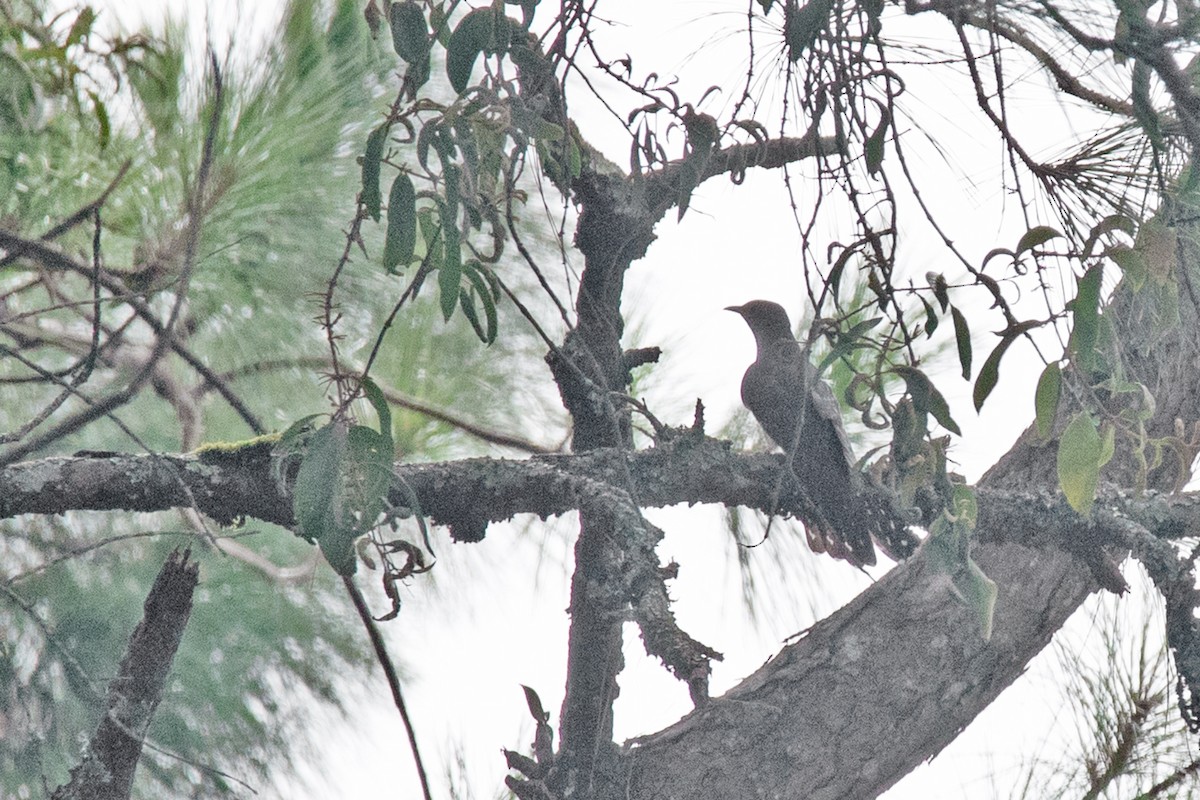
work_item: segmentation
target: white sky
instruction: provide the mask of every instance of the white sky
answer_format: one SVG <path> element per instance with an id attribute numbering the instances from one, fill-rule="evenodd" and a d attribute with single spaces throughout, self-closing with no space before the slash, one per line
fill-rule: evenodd
<path id="1" fill-rule="evenodd" d="M 533 524 L 524 534 L 492 527 L 484 545 L 440 548 L 440 593 L 419 581 L 408 587 L 400 619 L 385 626 L 396 653 L 413 670 L 404 683 L 430 772 L 438 784 L 451 741 L 460 741 L 476 797 L 490 797 L 503 783 L 502 745 L 527 751 L 531 732 L 519 684 L 534 686 L 556 721 L 562 697 L 572 520 Z M 785 265 L 795 263 L 799 236 L 778 176 L 751 172 L 741 187 L 716 179 L 699 188 L 681 225 L 671 215 L 657 228 L 658 240 L 628 276 L 626 298 L 642 343 L 667 348 L 650 405 L 686 414 L 697 396 L 704 398 L 711 432 L 737 408 L 740 373 L 753 358 L 753 341 L 742 321 L 722 308 L 758 297 L 778 299 L 796 316 L 803 284 Z M 683 629 L 727 655 L 714 669 L 713 693 L 725 691 L 779 649 L 780 640 L 813 622 L 804 608 L 777 608 L 752 628 L 739 607 L 738 586 L 719 514 L 712 508 L 652 510 L 646 515 L 669 532 L 661 552 L 684 566 L 672 589 Z M 920 768 L 885 796 L 891 799 L 990 796 L 991 778 L 1005 797 L 1013 765 L 1046 749 L 1057 753 L 1072 731 L 1052 665 L 1043 659 L 930 765 Z M 685 99 L 698 98 L 710 84 L 735 81 L 743 67 L 739 41 L 718 36 L 734 17 L 744 21 L 745 2 L 655 3 L 608 0 L 601 11 L 617 23 L 602 37 L 614 43 L 611 56 L 634 53 L 634 69 L 667 75 L 682 70 L 693 76 L 676 88 Z M 324 788 L 313 797 L 416 796 L 405 738 L 377 670 L 375 683 L 347 719 L 321 719 L 321 746 L 297 777 Z M 961 129 L 957 109 L 965 100 L 942 93 L 938 106 L 913 111 L 933 113 L 931 127 L 954 140 L 976 190 L 948 178 L 933 197 L 962 236 L 957 242 L 977 260 L 996 245 L 1014 245 L 1024 228 L 999 186 L 999 152 L 993 140 Z M 1041 363 L 1005 361 L 1003 380 L 980 417 L 970 407 L 970 384 L 947 378 L 942 384 L 965 435 L 953 452 L 972 481 L 1004 451 L 1032 418 L 1032 391 Z M 662 728 L 690 710 L 685 688 L 644 655 L 640 642 L 630 633 L 616 714 L 618 740 Z M 185 9 L 203 31 L 205 17 L 220 44 L 234 29 L 242 54 L 254 52 L 246 38 L 263 37 L 276 15 L 274 2 L 257 3 L 107 0 L 96 4 L 131 28 L 144 12 L 154 19 L 166 8 Z M 627 163 L 628 144 L 613 129 L 598 134 L 602 112 L 576 87 L 572 107 L 589 139 L 618 163 Z M 834 609 L 863 589 L 865 580 L 843 564 L 822 563 L 823 583 L 815 594 L 822 614 Z M 926 253 L 929 268 L 959 272 L 932 239 L 904 245 L 911 258 Z M 1055 114 L 1037 119 L 1048 146 L 1068 135 Z M 549 550 L 534 576 L 530 548 L 515 547 L 517 540 L 533 538 Z M 1088 611 L 1069 624 L 1075 638 L 1096 641 Z M 473 590 L 464 597 L 453 576 L 467 562 L 475 565 Z M 996 340 L 976 328 L 976 365 Z M 718 114 L 735 89 L 709 100 L 704 109 Z M 695 59 L 687 48 L 714 36 Z M 300 797 L 294 784 L 276 796 Z M 273 789 L 261 786 L 259 797 L 271 797 Z M 682 425 L 690 415 L 667 420 Z"/>

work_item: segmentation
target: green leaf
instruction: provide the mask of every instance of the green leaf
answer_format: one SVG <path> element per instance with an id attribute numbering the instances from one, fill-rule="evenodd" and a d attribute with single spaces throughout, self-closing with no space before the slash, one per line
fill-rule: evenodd
<path id="1" fill-rule="evenodd" d="M 1128 283 L 1131 289 L 1136 293 L 1144 286 L 1149 273 L 1143 251 L 1123 245 L 1115 245 L 1105 250 L 1105 255 L 1122 270 L 1123 277 Z"/>
<path id="2" fill-rule="evenodd" d="M 479 338 L 486 344 L 491 345 L 496 338 L 498 323 L 494 297 L 487 282 L 481 272 L 485 268 L 476 260 L 472 259 L 464 265 L 464 272 L 473 287 L 471 291 L 462 293 L 463 310 L 470 320 Z M 486 322 L 486 328 L 481 326 L 475 314 L 474 297 L 478 297 L 483 306 Z"/>
<path id="3" fill-rule="evenodd" d="M 944 397 L 923 372 L 915 367 L 901 365 L 893 368 L 906 382 L 908 391 L 913 400 L 914 408 L 920 413 L 929 413 L 944 428 L 961 437 L 961 431 L 951 416 L 948 405 Z"/>
<path id="4" fill-rule="evenodd" d="M 297 534 L 311 542 L 318 542 L 336 526 L 337 510 L 335 506 L 337 499 L 347 434 L 345 423 L 331 422 L 316 431 L 310 438 L 302 460 L 293 490 L 293 512 L 297 527 Z"/>
<path id="5" fill-rule="evenodd" d="M 925 331 L 927 338 L 930 338 L 936 330 L 939 324 L 939 320 L 937 315 L 933 308 L 923 297 L 918 297 L 924 308 L 926 316 L 926 329 Z"/>
<path id="6" fill-rule="evenodd" d="M 461 283 L 462 267 L 458 258 L 450 259 L 450 249 L 447 249 L 445 259 L 438 272 L 439 278 L 439 294 L 444 320 L 448 321 L 453 314 L 455 308 L 459 303 L 461 291 Z M 455 253 L 459 252 L 455 249 Z"/>
<path id="7" fill-rule="evenodd" d="M 406 173 L 402 172 L 394 179 L 390 190 L 387 214 L 387 231 L 382 261 L 385 269 L 390 273 L 395 273 L 398 267 L 406 266 L 411 260 L 415 251 L 417 222 L 415 190 L 412 181 Z"/>
<path id="8" fill-rule="evenodd" d="M 1039 437 L 1044 440 L 1048 438 L 1052 432 L 1060 398 L 1061 390 L 1061 369 L 1057 362 L 1052 362 L 1046 366 L 1038 380 L 1035 392 L 1035 407 L 1036 421 Z"/>
<path id="9" fill-rule="evenodd" d="M 940 273 L 926 272 L 926 278 L 931 287 L 943 313 L 945 312 L 950 304 L 948 293 L 948 284 L 944 276 Z"/>
<path id="10" fill-rule="evenodd" d="M 1094 502 L 1104 446 L 1094 421 L 1087 412 L 1079 412 L 1063 431 L 1059 444 L 1057 456 L 1057 469 L 1060 486 L 1067 501 L 1076 512 L 1087 517 Z"/>
<path id="11" fill-rule="evenodd" d="M 964 380 L 970 380 L 973 355 L 972 346 L 969 328 L 965 317 L 957 307 L 951 306 L 951 312 L 955 331 L 957 350 Z"/>
<path id="12" fill-rule="evenodd" d="M 1158 114 L 1150 95 L 1150 84 L 1153 71 L 1144 59 L 1138 59 L 1134 61 L 1132 72 L 1131 101 L 1135 119 L 1143 129 L 1153 146 L 1157 149 L 1161 149 L 1164 143 Z"/>
<path id="13" fill-rule="evenodd" d="M 1104 218 L 1090 230 L 1082 251 L 1082 259 L 1087 259 L 1091 257 L 1094 246 L 1102 235 L 1116 231 L 1121 231 L 1132 237 L 1136 231 L 1136 224 L 1134 220 L 1124 215 L 1115 214 Z"/>
<path id="14" fill-rule="evenodd" d="M 522 9 L 522 28 L 528 30 L 533 20 L 539 0 L 505 0 L 506 4 L 513 5 L 520 5 Z"/>
<path id="15" fill-rule="evenodd" d="M 1015 339 L 1015 336 L 1005 336 L 986 359 L 977 377 L 973 392 L 973 399 L 976 410 L 978 412 L 998 382 L 998 371 L 1000 362 L 1004 354 Z"/>
<path id="16" fill-rule="evenodd" d="M 389 19 L 394 49 L 398 56 L 411 65 L 428 61 L 430 50 L 429 32 L 421 5 L 413 0 L 403 2 L 393 2 L 389 11 Z"/>
<path id="17" fill-rule="evenodd" d="M 845 337 L 852 340 L 858 340 L 868 331 L 877 326 L 883 320 L 883 316 L 863 319 L 856 323 L 846 332 Z"/>
<path id="18" fill-rule="evenodd" d="M 392 478 L 392 463 L 391 438 L 382 436 L 376 430 L 360 425 L 351 425 L 347 431 L 345 454 L 337 483 L 332 524 L 325 530 L 318 543 L 328 562 L 340 575 L 352 575 L 356 571 L 355 540 L 373 528 L 380 514 L 386 506 L 387 494 Z"/>
<path id="19" fill-rule="evenodd" d="M 998 380 L 998 371 L 1000 361 L 1007 349 L 1017 338 L 1033 328 L 1039 327 L 1045 323 L 1037 320 L 1028 320 L 1011 325 L 999 334 L 1001 338 L 1000 344 L 990 353 L 977 377 L 973 393 L 973 398 L 976 410 L 980 410 L 984 402 L 994 388 Z"/>
<path id="20" fill-rule="evenodd" d="M 85 6 L 77 16 L 70 29 L 64 43 L 64 48 L 80 43 L 90 32 L 96 16 L 94 10 L 89 6 Z"/>
<path id="21" fill-rule="evenodd" d="M 390 125 L 385 122 L 373 130 L 368 137 L 362 163 L 362 184 L 361 199 L 368 213 L 375 221 L 379 221 L 382 207 L 382 198 L 380 186 L 380 171 L 384 148 Z"/>
<path id="22" fill-rule="evenodd" d="M 362 379 L 361 384 L 364 394 L 375 410 L 379 420 L 379 434 L 389 442 L 389 449 L 393 449 L 390 444 L 392 435 L 392 421 L 389 403 L 378 385 L 368 377 Z"/>
<path id="23" fill-rule="evenodd" d="M 930 527 L 930 534 L 922 550 L 931 567 L 949 576 L 951 592 L 975 614 L 983 639 L 990 639 L 998 590 L 996 585 L 979 567 L 971 556 L 971 536 L 978 517 L 978 503 L 970 487 L 956 486 L 949 505 Z"/>
<path id="24" fill-rule="evenodd" d="M 1178 233 L 1176 228 L 1158 219 L 1152 219 L 1144 223 L 1138 231 L 1134 246 L 1142 256 L 1148 275 L 1158 283 L 1168 280 L 1177 265 Z"/>
<path id="25" fill-rule="evenodd" d="M 1036 226 L 1030 229 L 1022 236 L 1017 245 L 1015 253 L 1018 256 L 1054 238 L 1061 238 L 1062 234 L 1052 227 L 1044 226 Z"/>
<path id="26" fill-rule="evenodd" d="M 431 41 L 422 6 L 413 0 L 392 3 L 389 12 L 389 25 L 391 29 L 393 47 L 398 56 L 409 65 L 404 76 L 405 89 L 415 98 L 417 90 L 427 82 L 431 76 Z"/>
<path id="27" fill-rule="evenodd" d="M 100 150 L 103 151 L 109 144 L 111 137 L 111 124 L 106 105 L 103 102 L 95 92 L 89 90 L 87 93 L 93 104 L 93 110 L 98 126 L 98 141 Z"/>
<path id="28" fill-rule="evenodd" d="M 446 69 L 452 87 L 459 95 L 466 91 L 477 58 L 481 53 L 500 54 L 507 52 L 511 35 L 512 21 L 505 15 L 497 12 L 490 6 L 473 10 L 463 17 L 451 35 L 447 44 Z"/>
<path id="29" fill-rule="evenodd" d="M 446 191 L 445 206 L 442 210 L 442 238 L 444 243 L 442 263 L 438 271 L 441 309 L 445 320 L 449 320 L 458 304 L 461 285 L 462 266 L 460 245 L 461 237 L 457 222 L 458 196 L 458 170 L 454 165 L 448 165 L 445 170 L 446 180 Z"/>
<path id="30" fill-rule="evenodd" d="M 473 295 L 471 291 L 464 290 L 460 292 L 459 300 L 463 313 L 481 341 L 487 343 L 487 333 L 480 322 Z"/>
<path id="31" fill-rule="evenodd" d="M 351 425 L 347 437 L 347 449 L 345 494 L 346 498 L 345 508 L 349 513 L 345 521 L 346 527 L 360 534 L 370 531 L 374 526 L 379 515 L 386 506 L 388 492 L 392 484 L 394 449 L 392 438 L 366 426 Z"/>
<path id="32" fill-rule="evenodd" d="M 830 288 L 829 290 L 832 297 L 838 297 L 840 289 L 840 285 L 845 268 L 849 260 L 856 251 L 854 248 L 844 248 L 840 253 L 834 264 L 830 270 L 827 281 Z"/>
<path id="33" fill-rule="evenodd" d="M 317 413 L 305 416 L 294 422 L 281 434 L 277 446 L 280 447 L 288 447 L 299 440 L 312 429 L 314 420 L 315 420 L 325 415 Z"/>
<path id="34" fill-rule="evenodd" d="M 351 575 L 357 570 L 353 544 L 356 538 L 371 529 L 386 506 L 388 491 L 391 485 L 393 448 L 391 437 L 361 425 L 348 425 L 339 419 L 321 428 L 310 437 L 300 467 L 293 492 L 293 510 L 299 535 L 318 544 L 329 563 L 341 575 Z M 369 381 L 363 381 L 364 391 L 381 415 L 381 425 L 390 424 L 390 413 L 378 387 Z"/>
<path id="35" fill-rule="evenodd" d="M 580 147 L 574 136 L 568 137 L 568 166 L 569 174 L 572 179 L 577 179 L 582 174 L 582 152 Z"/>
<path id="36" fill-rule="evenodd" d="M 1086 372 L 1090 373 L 1095 369 L 1096 355 L 1095 345 L 1097 340 L 1099 311 L 1099 298 L 1104 264 L 1098 263 L 1089 268 L 1078 282 L 1077 295 L 1071 303 L 1073 323 L 1070 339 L 1070 349 L 1080 367 Z"/>
<path id="37" fill-rule="evenodd" d="M 803 55 L 815 42 L 819 34 L 828 26 L 833 0 L 810 0 L 805 5 L 797 7 L 789 4 L 785 7 L 784 37 L 789 59 L 793 63 L 798 62 Z"/>
<path id="38" fill-rule="evenodd" d="M 954 586 L 970 609 L 974 611 L 980 627 L 980 632 L 984 641 L 989 641 L 992 633 L 995 607 L 998 594 L 997 584 L 987 576 L 973 559 L 968 557 L 966 561 L 966 570 L 955 577 Z"/>
<path id="39" fill-rule="evenodd" d="M 1099 467 L 1103 468 L 1111 460 L 1115 453 L 1115 427 L 1109 422 L 1105 422 L 1101 427 L 1101 447 L 1098 461 Z"/>
<path id="40" fill-rule="evenodd" d="M 879 172 L 885 153 L 885 147 L 887 134 L 891 121 L 891 114 L 889 109 L 883 104 L 876 101 L 876 105 L 880 108 L 881 116 L 878 126 L 867 138 L 865 144 L 865 159 L 868 173 L 872 178 Z"/>
<path id="41" fill-rule="evenodd" d="M 822 360 L 818 368 L 818 374 L 823 374 L 832 363 L 865 345 L 861 340 L 864 333 L 877 325 L 882 321 L 883 317 L 875 317 L 859 321 L 848 332 L 836 334 L 834 344 Z"/>

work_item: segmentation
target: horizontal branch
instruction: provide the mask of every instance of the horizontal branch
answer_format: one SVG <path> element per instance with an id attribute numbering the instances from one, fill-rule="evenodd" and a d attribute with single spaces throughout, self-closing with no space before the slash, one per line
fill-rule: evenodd
<path id="1" fill-rule="evenodd" d="M 626 749 L 632 797 L 654 796 L 662 786 L 687 785 L 687 776 L 704 775 L 706 791 L 691 798 L 737 796 L 738 771 L 712 765 L 759 762 L 756 774 L 780 777 L 771 793 L 791 797 L 812 786 L 834 786 L 831 796 L 870 796 L 953 739 L 959 727 L 995 698 L 1089 592 L 1106 585 L 1120 589 L 1106 574 L 1105 547 L 1129 549 L 1130 522 L 1159 540 L 1177 539 L 1200 531 L 1200 494 L 1146 495 L 1135 500 L 1115 494 L 1099 498 L 1090 520 L 1080 519 L 1058 498 L 1039 491 L 980 490 L 979 543 L 972 553 L 984 571 L 1002 587 L 991 642 L 981 641 L 972 612 L 952 599 L 944 577 L 918 556 L 892 572 L 724 697 L 712 700 L 677 724 Z M 603 501 L 603 486 L 612 486 L 646 507 L 703 502 L 796 513 L 802 504 L 785 482 L 777 504 L 773 500 L 784 463 L 782 455 L 735 453 L 725 441 L 687 436 L 633 454 L 615 450 L 521 460 L 475 459 L 431 464 L 399 464 L 394 470 L 418 498 L 430 522 L 449 525 L 453 538 L 478 541 L 489 523 L 527 512 L 545 517 Z M 207 451 L 199 455 L 131 455 L 92 453 L 19 464 L 0 470 L 0 518 L 81 510 L 157 511 L 191 504 L 223 523 L 247 516 L 288 526 L 292 522 L 289 487 L 276 482 L 270 445 L 257 445 L 231 452 Z M 856 752 L 877 754 L 870 763 L 839 772 L 839 752 L 852 731 Z M 884 739 L 905 744 L 881 754 L 869 744 Z M 952 693 L 927 676 L 955 674 Z M 847 718 L 824 719 L 820 709 L 852 709 Z M 1176 636 L 1175 650 L 1191 653 L 1187 637 Z M 806 769 L 793 773 L 798 753 L 805 753 Z"/>
<path id="2" fill-rule="evenodd" d="M 644 507 L 705 503 L 746 507 L 790 517 L 804 517 L 804 502 L 792 481 L 780 481 L 783 455 L 736 452 L 725 442 L 709 438 L 688 437 L 634 453 L 605 449 L 577 455 L 544 455 L 521 460 L 482 458 L 424 464 L 397 463 L 394 474 L 415 493 L 429 522 L 450 527 L 453 538 L 464 542 L 481 540 L 488 524 L 530 513 L 545 518 L 579 509 L 600 483 L 626 490 Z M 0 518 L 87 510 L 152 512 L 192 506 L 224 525 L 247 517 L 288 527 L 293 524 L 289 486 L 276 481 L 270 444 L 259 444 L 239 450 L 177 455 L 139 455 L 85 451 L 74 457 L 53 457 L 0 468 Z M 980 538 L 984 541 L 1051 546 L 1081 555 L 1105 544 L 1120 543 L 1103 510 L 1107 508 L 1167 539 L 1177 539 L 1200 531 L 1200 494 L 1101 497 L 1091 521 L 1079 517 L 1057 496 L 1039 492 L 980 490 Z M 406 495 L 397 490 L 390 499 L 398 508 L 407 506 Z"/>
<path id="3" fill-rule="evenodd" d="M 624 489 L 631 478 L 642 506 L 659 507 L 683 502 L 740 505 L 770 510 L 783 461 L 781 456 L 735 453 L 725 441 L 690 440 L 632 453 L 604 449 L 580 455 L 545 455 L 523 460 L 481 458 L 426 464 L 396 464 L 395 475 L 417 494 L 422 510 L 432 523 L 451 526 L 455 538 L 468 541 L 481 539 L 487 524 L 527 513 L 545 518 L 580 508 L 582 495 L 597 481 Z M 191 506 L 223 524 L 247 517 L 287 526 L 293 525 L 289 487 L 279 485 L 273 474 L 270 444 L 229 451 L 205 451 L 198 455 L 140 455 L 85 451 L 74 457 L 54 457 L 12 465 L 0 470 L 0 519 L 25 514 L 55 514 L 74 510 L 151 512 Z M 795 490 L 785 484 L 775 505 L 779 514 L 798 516 L 804 505 Z M 397 491 L 391 499 L 397 506 L 407 506 L 406 496 Z"/>

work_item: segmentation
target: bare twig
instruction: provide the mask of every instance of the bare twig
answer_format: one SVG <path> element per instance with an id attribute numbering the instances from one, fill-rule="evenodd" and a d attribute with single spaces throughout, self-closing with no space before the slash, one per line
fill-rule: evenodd
<path id="1" fill-rule="evenodd" d="M 404 701 L 398 675 L 389 655 L 381 635 L 362 594 L 354 582 L 352 576 L 342 575 L 343 582 L 370 640 L 377 660 L 383 670 L 397 708 L 406 730 L 412 755 L 414 761 L 425 800 L 432 800 L 431 788 L 419 750 L 415 731 Z"/>

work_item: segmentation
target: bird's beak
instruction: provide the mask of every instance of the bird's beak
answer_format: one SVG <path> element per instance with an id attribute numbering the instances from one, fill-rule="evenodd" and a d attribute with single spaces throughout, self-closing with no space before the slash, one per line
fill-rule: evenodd
<path id="1" fill-rule="evenodd" d="M 743 306 L 728 306 L 724 310 L 730 311 L 741 314 L 743 310 Z"/>

